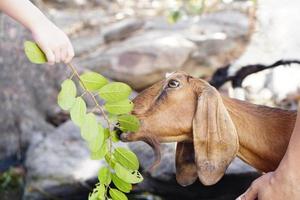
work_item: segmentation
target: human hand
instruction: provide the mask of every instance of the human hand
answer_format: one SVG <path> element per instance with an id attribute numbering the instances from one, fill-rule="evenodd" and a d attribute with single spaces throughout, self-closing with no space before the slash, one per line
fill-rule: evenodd
<path id="1" fill-rule="evenodd" d="M 50 21 L 30 0 L 0 0 L 0 9 L 10 16 L 18 21 L 30 30 L 32 33 L 34 40 L 43 51 L 46 55 L 49 64 L 62 62 L 69 63 L 74 56 L 74 50 L 72 45 L 67 35 Z"/>
<path id="2" fill-rule="evenodd" d="M 67 35 L 50 21 L 46 21 L 43 25 L 35 26 L 31 30 L 33 37 L 35 41 L 45 54 L 47 58 L 49 64 L 60 63 L 60 62 L 69 63 L 72 59 L 74 56 L 74 50 L 72 45 Z"/>
<path id="3" fill-rule="evenodd" d="M 288 170 L 285 171 L 277 170 L 273 172 L 266 173 L 254 181 L 245 193 L 238 197 L 236 200 L 271 200 L 269 199 L 276 200 L 296 200 L 300 199 L 300 194 L 299 179 L 295 178 Z"/>

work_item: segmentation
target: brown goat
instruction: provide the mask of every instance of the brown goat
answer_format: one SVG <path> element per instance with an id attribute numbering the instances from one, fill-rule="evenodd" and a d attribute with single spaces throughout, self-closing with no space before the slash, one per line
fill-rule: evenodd
<path id="1" fill-rule="evenodd" d="M 123 141 L 131 141 L 142 140 L 153 146 L 157 154 L 159 154 L 158 146 L 159 142 L 177 142 L 176 153 L 176 176 L 178 183 L 184 186 L 190 185 L 199 177 L 200 181 L 205 185 L 212 185 L 219 181 L 224 174 L 228 166 L 236 155 L 249 164 L 259 170 L 266 172 L 274 170 L 278 165 L 282 158 L 286 150 L 294 125 L 296 118 L 296 112 L 256 105 L 222 96 L 219 93 L 216 89 L 203 80 L 195 78 L 183 72 L 177 72 L 172 74 L 164 80 L 157 83 L 142 92 L 134 100 L 135 106 L 133 112 L 141 121 L 141 126 L 138 132 L 134 133 L 123 133 L 121 137 Z"/>

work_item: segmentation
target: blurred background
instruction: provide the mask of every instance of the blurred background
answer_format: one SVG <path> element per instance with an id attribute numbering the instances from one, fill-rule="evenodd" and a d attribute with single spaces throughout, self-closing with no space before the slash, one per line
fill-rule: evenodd
<path id="1" fill-rule="evenodd" d="M 164 77 L 167 72 L 182 70 L 194 76 L 208 80 L 215 84 L 223 94 L 255 103 L 295 110 L 300 97 L 300 36 L 300 17 L 299 12 L 300 2 L 296 0 L 283 1 L 277 0 L 121 0 L 34 0 L 33 2 L 53 21 L 69 35 L 75 48 L 76 56 L 73 62 L 80 72 L 91 70 L 101 73 L 112 80 L 127 82 L 135 91 L 134 95 Z M 0 13 L 0 199 L 7 200 L 80 200 L 85 199 L 97 180 L 97 171 L 103 163 L 90 160 L 88 150 L 81 138 L 78 128 L 70 122 L 68 114 L 61 111 L 56 104 L 56 97 L 62 80 L 71 74 L 65 65 L 52 66 L 31 64 L 24 56 L 23 41 L 31 39 L 30 33 L 10 18 Z M 233 162 L 223 179 L 215 186 L 205 187 L 198 182 L 191 186 L 183 188 L 176 183 L 174 161 L 175 144 L 162 144 L 163 156 L 161 164 L 155 172 L 144 172 L 145 181 L 135 187 L 128 199 L 137 200 L 170 200 L 183 199 L 232 200 L 245 190 L 254 179 L 259 176 L 258 172 L 238 159 Z M 142 171 L 152 164 L 153 154 L 150 148 L 144 143 L 136 142 L 129 144 L 118 144 L 129 147 L 139 155 Z M 280 60 L 284 60 L 270 69 L 254 73 Z M 249 72 L 241 71 L 243 66 L 248 66 Z M 230 81 L 234 77 L 240 84 Z"/>

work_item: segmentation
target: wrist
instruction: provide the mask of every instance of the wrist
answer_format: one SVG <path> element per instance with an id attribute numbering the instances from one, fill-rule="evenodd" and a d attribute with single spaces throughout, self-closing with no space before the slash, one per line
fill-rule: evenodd
<path id="1" fill-rule="evenodd" d="M 41 19 L 31 21 L 28 25 L 27 27 L 32 33 L 36 33 L 46 29 L 48 28 L 46 27 L 53 26 L 53 23 L 50 21 L 44 16 L 40 18 Z"/>
<path id="2" fill-rule="evenodd" d="M 299 156 L 294 154 L 296 153 L 289 149 L 288 149 L 285 155 L 276 170 L 276 174 L 277 174 L 286 178 L 290 178 L 299 180 L 300 182 L 300 169 L 299 171 L 300 161 Z M 298 151 L 297 153 L 298 155 Z"/>

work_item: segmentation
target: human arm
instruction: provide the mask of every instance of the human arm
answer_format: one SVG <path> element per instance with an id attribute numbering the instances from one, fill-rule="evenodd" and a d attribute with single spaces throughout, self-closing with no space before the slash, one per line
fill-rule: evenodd
<path id="1" fill-rule="evenodd" d="M 13 18 L 18 21 L 28 29 L 32 32 L 33 37 L 36 42 L 46 55 L 49 64 L 54 64 L 54 62 L 58 63 L 62 61 L 66 63 L 70 62 L 74 55 L 73 47 L 67 35 L 50 21 L 39 9 L 28 0 L 0 0 L 0 9 L 5 13 Z"/>

